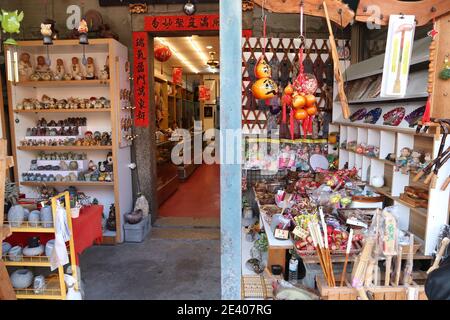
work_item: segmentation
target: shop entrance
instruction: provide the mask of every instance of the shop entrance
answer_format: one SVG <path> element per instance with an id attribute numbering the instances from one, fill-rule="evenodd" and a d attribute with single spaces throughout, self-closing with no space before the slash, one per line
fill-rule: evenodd
<path id="1" fill-rule="evenodd" d="M 217 224 L 220 217 L 220 191 L 219 166 L 215 160 L 215 129 L 218 129 L 218 90 L 220 78 L 219 51 L 219 36 L 206 36 L 188 35 L 181 37 L 155 37 L 154 42 L 154 90 L 155 94 L 156 142 L 157 184 L 158 218 L 184 218 L 216 220 Z M 167 54 L 171 54 L 170 58 L 164 62 Z"/>

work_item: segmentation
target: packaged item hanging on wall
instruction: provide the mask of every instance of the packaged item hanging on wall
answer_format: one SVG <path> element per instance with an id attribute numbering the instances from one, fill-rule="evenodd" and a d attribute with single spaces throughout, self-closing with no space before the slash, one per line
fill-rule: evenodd
<path id="1" fill-rule="evenodd" d="M 389 25 L 383 73 L 381 92 L 380 97 L 403 97 L 406 93 L 413 45 L 415 28 L 415 15 L 391 15 L 389 21 Z"/>

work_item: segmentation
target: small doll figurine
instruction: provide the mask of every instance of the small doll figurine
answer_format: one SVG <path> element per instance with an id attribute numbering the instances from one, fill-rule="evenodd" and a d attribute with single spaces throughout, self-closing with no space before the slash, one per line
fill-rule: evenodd
<path id="1" fill-rule="evenodd" d="M 412 149 L 405 147 L 401 149 L 400 154 L 396 161 L 396 170 L 399 171 L 399 170 L 404 174 L 406 174 L 408 170 L 408 164 L 411 158 Z"/>
<path id="2" fill-rule="evenodd" d="M 90 79 L 89 80 L 95 79 L 95 69 L 94 60 L 92 57 L 88 57 L 87 59 L 86 74 L 86 79 Z"/>
<path id="3" fill-rule="evenodd" d="M 77 57 L 73 57 L 72 60 L 71 71 L 72 79 L 75 80 L 82 80 L 82 76 L 81 67 L 79 63 L 79 59 Z"/>
<path id="4" fill-rule="evenodd" d="M 65 62 L 61 59 L 57 59 L 56 72 L 55 70 L 54 79 L 57 80 L 63 80 L 66 73 L 64 63 Z"/>
<path id="5" fill-rule="evenodd" d="M 412 156 L 410 160 L 408 166 L 409 164 L 409 170 L 416 170 L 420 169 L 421 165 L 421 163 L 420 159 L 422 155 L 422 154 L 416 151 L 413 151 L 411 156 Z"/>
<path id="6" fill-rule="evenodd" d="M 20 57 L 19 66 L 18 65 L 19 73 L 19 80 L 22 81 L 27 81 L 33 73 L 33 69 L 30 60 L 30 55 L 27 53 L 22 53 Z"/>
<path id="7" fill-rule="evenodd" d="M 258 143 L 254 143 L 249 149 L 248 154 L 248 159 L 247 163 L 248 167 L 253 168 L 255 168 L 260 167 L 262 159 L 262 154 L 260 150 L 259 151 L 259 147 Z"/>
<path id="8" fill-rule="evenodd" d="M 322 152 L 321 148 L 319 144 L 316 144 L 314 148 L 314 152 L 312 153 L 317 154 L 322 154 Z"/>
<path id="9" fill-rule="evenodd" d="M 37 60 L 36 72 L 45 73 L 49 72 L 51 70 L 46 62 L 46 61 L 44 56 L 39 56 L 38 55 Z"/>
<path id="10" fill-rule="evenodd" d="M 424 163 L 422 163 L 420 167 L 421 167 L 421 169 L 425 168 L 432 160 L 431 153 L 427 152 L 426 154 L 425 152 L 424 159 Z"/>
<path id="11" fill-rule="evenodd" d="M 52 24 L 49 24 L 41 23 L 41 31 L 40 29 L 41 34 L 43 37 L 43 41 L 45 45 L 49 45 L 53 44 L 52 37 Z"/>
<path id="12" fill-rule="evenodd" d="M 99 78 L 101 80 L 105 80 L 109 79 L 109 57 L 108 55 L 103 69 L 100 73 Z"/>

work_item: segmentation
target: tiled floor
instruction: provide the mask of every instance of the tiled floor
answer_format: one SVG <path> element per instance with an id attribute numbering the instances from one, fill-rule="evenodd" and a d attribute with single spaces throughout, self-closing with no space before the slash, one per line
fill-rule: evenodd
<path id="1" fill-rule="evenodd" d="M 193 217 L 198 218 L 213 217 L 220 218 L 220 165 L 209 165 L 203 164 L 189 177 L 187 181 L 181 183 L 178 189 L 159 209 L 159 217 Z"/>

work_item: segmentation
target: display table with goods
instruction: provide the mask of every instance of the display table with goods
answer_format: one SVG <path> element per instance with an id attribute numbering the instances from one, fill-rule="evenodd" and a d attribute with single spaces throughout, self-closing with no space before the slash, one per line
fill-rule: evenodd
<path id="1" fill-rule="evenodd" d="M 131 131 L 132 122 L 131 113 L 128 52 L 126 47 L 113 39 L 89 39 L 89 43 L 81 44 L 76 40 L 55 40 L 52 45 L 43 45 L 41 41 L 19 41 L 16 46 L 8 46 L 5 51 L 17 55 L 18 63 L 6 71 L 18 75 L 8 82 L 8 97 L 13 153 L 16 160 L 14 173 L 15 179 L 20 185 L 20 191 L 28 198 L 42 198 L 66 189 L 71 186 L 75 187 L 89 198 L 91 203 L 100 204 L 103 208 L 103 243 L 123 242 L 123 216 L 132 210 L 131 179 L 131 171 L 128 166 L 131 162 L 130 147 L 134 137 Z M 97 225 L 97 221 L 92 221 L 92 225 Z"/>
<path id="2" fill-rule="evenodd" d="M 38 210 L 35 208 L 31 211 L 19 204 L 13 205 L 8 212 L 6 224 L 10 226 L 13 235 L 5 239 L 0 250 L 2 261 L 9 269 L 11 282 L 16 293 L 17 299 L 72 299 L 79 294 L 80 279 L 76 265 L 76 256 L 72 215 L 76 210 L 71 209 L 71 202 L 69 192 L 64 192 L 44 201 L 45 205 Z M 63 270 L 68 263 L 70 267 L 70 275 L 69 269 Z"/>

